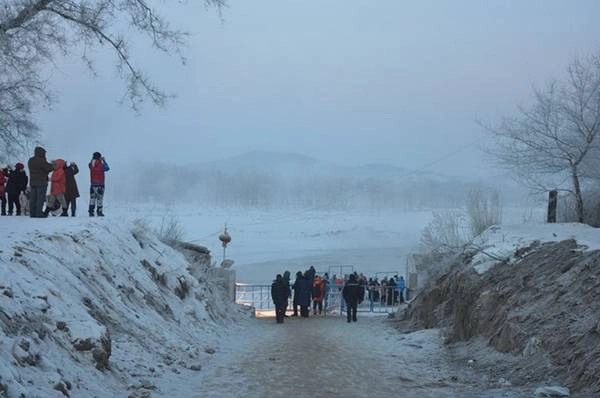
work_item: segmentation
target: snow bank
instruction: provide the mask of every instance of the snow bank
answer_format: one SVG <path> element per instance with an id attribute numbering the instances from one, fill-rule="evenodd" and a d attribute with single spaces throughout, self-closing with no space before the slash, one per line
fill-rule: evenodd
<path id="1" fill-rule="evenodd" d="M 223 290 L 212 275 L 208 262 L 190 264 L 182 254 L 163 244 L 141 224 L 111 220 L 56 219 L 38 220 L 21 217 L 3 217 L 0 224 L 0 327 L 0 396 L 62 396 L 66 395 L 103 397 L 124 396 L 145 396 L 152 390 L 168 396 L 169 385 L 188 383 L 195 371 L 199 370 L 218 346 L 219 336 L 239 318 L 240 310 L 225 298 Z"/>
<path id="2" fill-rule="evenodd" d="M 509 263 L 516 261 L 515 255 L 519 249 L 528 247 L 537 242 L 541 244 L 549 242 L 557 242 L 570 239 L 576 240 L 583 250 L 600 250 L 600 230 L 583 224 L 569 223 L 571 224 L 527 224 L 504 226 L 495 226 L 491 227 L 475 239 L 472 246 L 476 250 L 482 249 L 473 258 L 472 263 L 476 271 L 480 274 L 484 273 L 503 259 Z"/>

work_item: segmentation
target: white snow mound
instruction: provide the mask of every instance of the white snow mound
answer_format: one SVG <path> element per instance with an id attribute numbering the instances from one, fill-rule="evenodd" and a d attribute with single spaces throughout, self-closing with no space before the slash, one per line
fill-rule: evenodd
<path id="1" fill-rule="evenodd" d="M 54 219 L 42 220 L 23 217 L 3 217 L 0 224 L 0 379 L 0 396 L 15 397 L 86 396 L 103 397 L 148 395 L 150 391 L 160 395 L 169 395 L 169 386 L 189 384 L 197 370 L 207 362 L 213 349 L 218 349 L 220 336 L 239 319 L 240 310 L 225 298 L 223 289 L 216 282 L 209 264 L 190 264 L 181 253 L 163 244 L 141 224 L 112 220 Z"/>
<path id="2" fill-rule="evenodd" d="M 583 250 L 600 250 L 600 229 L 581 224 L 572 223 L 558 224 L 527 224 L 503 226 L 492 226 L 474 240 L 472 245 L 475 250 L 482 249 L 474 257 L 472 261 L 473 266 L 479 274 L 485 273 L 502 259 L 509 263 L 514 262 L 517 250 L 531 245 L 536 241 L 540 243 L 557 242 L 574 238 Z"/>

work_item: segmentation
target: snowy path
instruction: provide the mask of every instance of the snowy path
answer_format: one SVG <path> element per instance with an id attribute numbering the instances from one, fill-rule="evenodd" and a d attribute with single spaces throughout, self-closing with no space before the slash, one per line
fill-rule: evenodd
<path id="1" fill-rule="evenodd" d="M 473 388 L 451 382 L 452 372 L 444 357 L 440 339 L 437 331 L 423 331 L 410 334 L 402 334 L 381 317 L 363 317 L 355 324 L 347 324 L 344 319 L 337 317 L 317 317 L 307 319 L 287 318 L 285 325 L 277 325 L 272 318 L 253 319 L 241 334 L 236 335 L 229 344 L 226 352 L 218 352 L 213 365 L 202 376 L 197 397 L 404 397 L 409 398 L 487 396 L 480 393 L 472 396 Z"/>

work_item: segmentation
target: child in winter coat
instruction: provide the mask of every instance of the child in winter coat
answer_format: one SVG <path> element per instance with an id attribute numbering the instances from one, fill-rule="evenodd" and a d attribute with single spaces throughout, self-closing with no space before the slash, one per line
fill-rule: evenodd
<path id="1" fill-rule="evenodd" d="M 67 205 L 68 210 L 70 207 L 72 217 L 75 217 L 76 213 L 76 199 L 80 196 L 75 176 L 77 175 L 79 171 L 78 167 L 75 162 L 71 162 L 69 166 L 65 168 L 66 181 L 66 185 L 65 198 Z"/>
<path id="2" fill-rule="evenodd" d="M 62 159 L 57 159 L 55 162 L 54 171 L 51 177 L 51 193 L 47 198 L 47 204 L 44 213 L 44 217 L 47 217 L 50 212 L 55 216 L 59 215 L 67 217 L 67 204 L 65 199 L 66 183 L 66 177 L 65 170 L 66 162 Z"/>
<path id="3" fill-rule="evenodd" d="M 21 215 L 22 209 L 20 198 L 22 192 L 26 191 L 28 184 L 28 177 L 24 169 L 24 165 L 21 163 L 17 163 L 14 170 L 10 172 L 6 187 L 6 191 L 8 198 L 8 214 L 12 216 L 15 209 L 17 216 Z"/>
<path id="4" fill-rule="evenodd" d="M 19 199 L 21 206 L 21 211 L 22 215 L 29 216 L 30 214 L 29 202 L 30 198 L 29 196 L 30 192 L 29 188 L 26 189 L 26 190 L 20 193 Z"/>

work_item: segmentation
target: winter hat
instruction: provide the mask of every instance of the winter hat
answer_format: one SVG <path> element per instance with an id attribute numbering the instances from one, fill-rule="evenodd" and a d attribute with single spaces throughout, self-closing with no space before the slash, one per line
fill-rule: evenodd
<path id="1" fill-rule="evenodd" d="M 34 149 L 34 155 L 41 158 L 45 157 L 47 152 L 46 151 L 43 147 L 42 147 L 39 146 Z"/>
<path id="2" fill-rule="evenodd" d="M 101 159 L 102 156 L 100 152 L 94 152 L 93 155 L 93 159 Z"/>
<path id="3" fill-rule="evenodd" d="M 20 163 L 16 163 L 15 168 L 16 170 L 20 170 L 24 169 L 24 164 L 19 162 Z"/>

